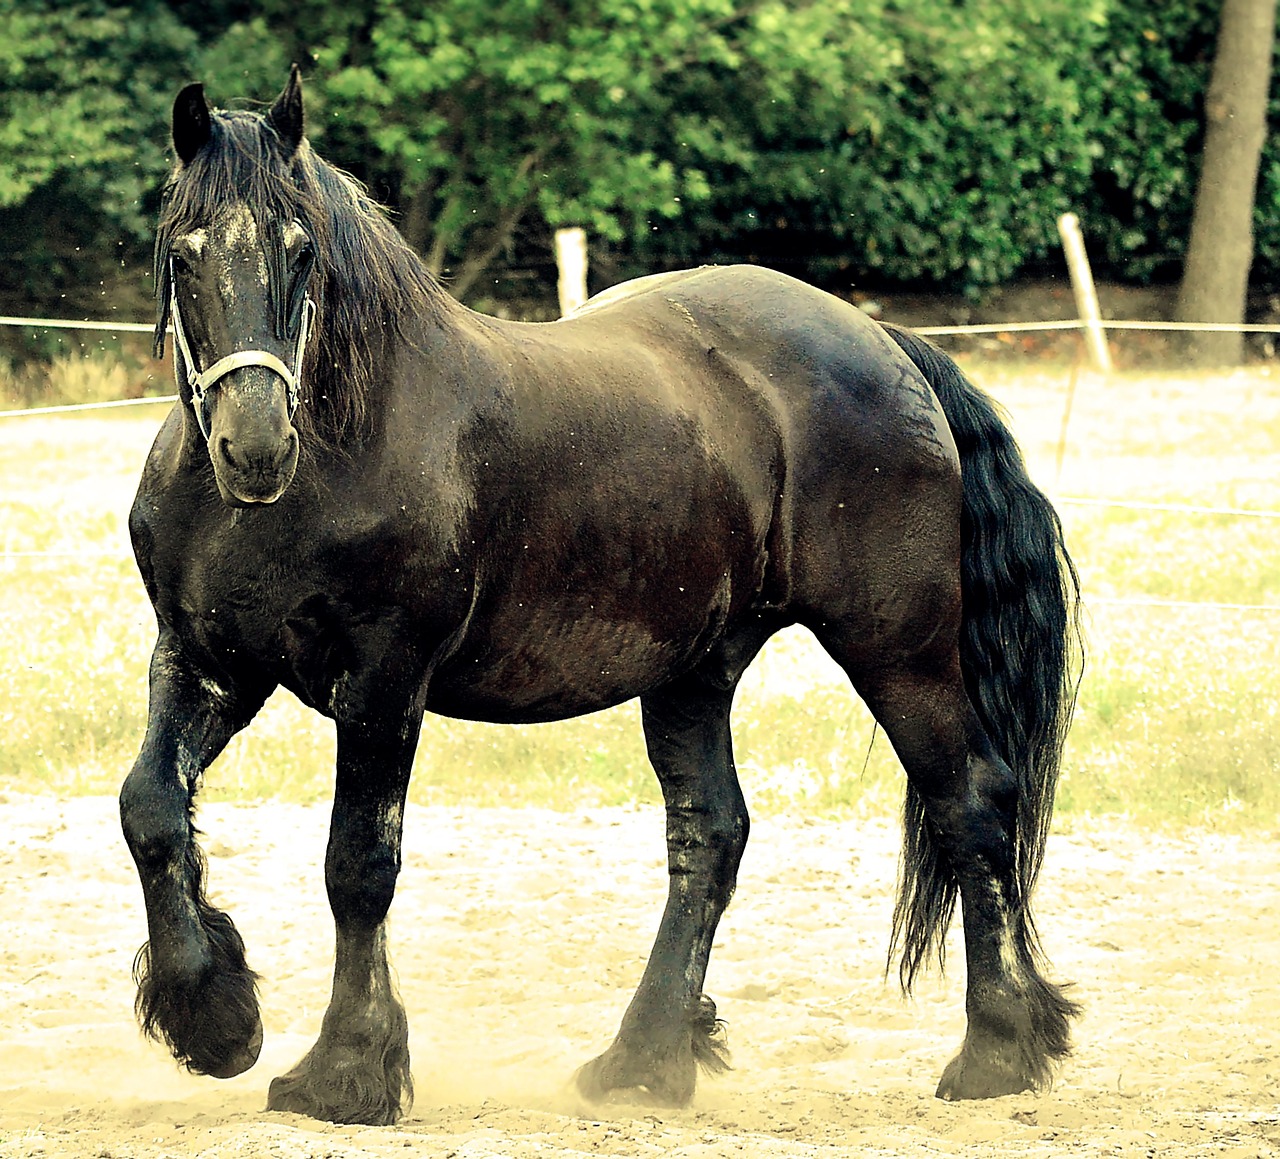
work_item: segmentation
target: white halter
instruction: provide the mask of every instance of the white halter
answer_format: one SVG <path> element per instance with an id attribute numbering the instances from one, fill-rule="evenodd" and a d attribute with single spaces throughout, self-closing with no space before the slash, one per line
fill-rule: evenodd
<path id="1" fill-rule="evenodd" d="M 179 308 L 175 280 L 170 267 L 171 311 L 175 343 L 175 366 L 179 351 L 187 369 L 187 379 L 192 395 L 192 402 L 199 428 L 206 441 L 211 437 L 203 409 L 207 392 L 228 374 L 239 368 L 256 365 L 270 369 L 283 379 L 287 387 L 289 418 L 298 407 L 301 373 L 306 344 L 316 307 L 310 296 L 305 299 L 295 349 L 292 369 L 274 353 L 260 350 L 246 350 L 236 351 L 218 360 L 201 373 L 198 369 L 185 333 Z"/>

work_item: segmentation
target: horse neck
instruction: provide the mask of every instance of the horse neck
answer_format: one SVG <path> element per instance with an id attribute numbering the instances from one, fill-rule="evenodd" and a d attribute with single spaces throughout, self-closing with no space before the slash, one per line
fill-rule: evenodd
<path id="1" fill-rule="evenodd" d="M 477 359 L 487 361 L 482 351 L 490 344 L 485 319 L 441 291 L 440 300 L 425 303 L 393 322 L 385 322 L 367 349 L 369 361 L 357 366 L 340 333 L 328 333 L 316 360 L 329 368 L 329 374 L 316 381 L 321 392 L 331 388 L 358 424 L 357 438 L 341 440 L 345 450 L 380 445 L 402 433 L 449 425 L 484 388 L 484 376 L 471 373 Z"/>

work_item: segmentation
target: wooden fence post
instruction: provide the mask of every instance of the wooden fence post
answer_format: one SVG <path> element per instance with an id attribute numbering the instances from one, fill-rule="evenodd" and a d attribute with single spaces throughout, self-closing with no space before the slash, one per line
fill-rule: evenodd
<path id="1" fill-rule="evenodd" d="M 555 233 L 555 254 L 558 271 L 558 289 L 560 313 L 562 317 L 581 306 L 587 299 L 587 243 L 585 230 L 578 227 L 557 229 Z"/>
<path id="2" fill-rule="evenodd" d="M 1098 301 L 1077 216 L 1073 213 L 1066 213 L 1057 220 L 1069 269 L 1078 315 L 1085 324 L 1087 343 L 1094 366 L 1103 373 L 1110 373 L 1112 366 L 1105 330 L 1102 325 Z"/>

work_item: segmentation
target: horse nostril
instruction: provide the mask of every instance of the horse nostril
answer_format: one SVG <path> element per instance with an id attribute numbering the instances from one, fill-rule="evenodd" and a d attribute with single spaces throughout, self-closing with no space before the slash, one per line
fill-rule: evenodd
<path id="1" fill-rule="evenodd" d="M 299 440 L 296 432 L 290 431 L 288 437 L 281 441 L 274 461 L 272 465 L 274 469 L 282 469 L 296 455 Z"/>
<path id="2" fill-rule="evenodd" d="M 218 441 L 218 452 L 226 463 L 235 468 L 239 468 L 241 466 L 232 454 L 232 444 L 230 439 L 226 437 L 221 437 Z"/>

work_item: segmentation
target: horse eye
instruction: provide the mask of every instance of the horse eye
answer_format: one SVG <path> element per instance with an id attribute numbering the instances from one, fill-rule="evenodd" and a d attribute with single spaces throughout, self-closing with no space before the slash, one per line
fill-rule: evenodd
<path id="1" fill-rule="evenodd" d="M 171 265 L 174 276 L 185 275 L 191 272 L 188 262 L 180 255 L 176 253 L 171 255 Z"/>

